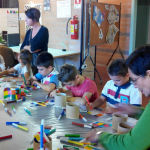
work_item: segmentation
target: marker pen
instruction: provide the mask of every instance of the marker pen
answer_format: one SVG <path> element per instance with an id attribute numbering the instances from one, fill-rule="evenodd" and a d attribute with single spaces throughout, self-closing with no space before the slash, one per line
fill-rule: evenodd
<path id="1" fill-rule="evenodd" d="M 75 122 L 72 122 L 72 124 L 78 126 L 86 128 L 92 128 L 92 126 L 88 125 Z"/>

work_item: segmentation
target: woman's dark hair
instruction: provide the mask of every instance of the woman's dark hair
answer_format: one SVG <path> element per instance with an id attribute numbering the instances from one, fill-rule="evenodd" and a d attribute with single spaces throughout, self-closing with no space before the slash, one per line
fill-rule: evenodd
<path id="1" fill-rule="evenodd" d="M 46 52 L 43 52 L 39 54 L 36 61 L 36 66 L 42 66 L 46 68 L 49 68 L 47 67 L 52 66 L 53 68 L 54 62 L 53 57 L 50 53 Z"/>
<path id="2" fill-rule="evenodd" d="M 26 16 L 34 21 L 39 22 L 40 15 L 40 11 L 36 8 L 29 8 L 29 9 L 25 11 L 25 14 Z"/>
<path id="3" fill-rule="evenodd" d="M 77 76 L 78 72 L 75 66 L 67 64 L 66 64 L 62 66 L 61 67 L 59 75 L 58 73 L 58 78 L 62 83 L 66 82 L 73 81 L 76 79 L 76 74 Z"/>
<path id="4" fill-rule="evenodd" d="M 146 76 L 147 69 L 148 70 L 150 70 L 150 45 L 146 45 L 138 48 L 127 58 L 126 63 L 128 67 L 135 75 L 140 76 L 144 76 L 142 77 Z"/>
<path id="5" fill-rule="evenodd" d="M 20 54 L 20 58 L 23 64 L 26 65 L 31 64 L 32 59 L 32 55 L 29 51 L 29 50 L 24 49 L 22 50 L 21 50 Z"/>
<path id="6" fill-rule="evenodd" d="M 124 60 L 120 59 L 117 59 L 113 61 L 108 68 L 108 73 L 112 76 L 121 76 L 125 77 L 126 76 L 128 72 L 128 68 Z"/>

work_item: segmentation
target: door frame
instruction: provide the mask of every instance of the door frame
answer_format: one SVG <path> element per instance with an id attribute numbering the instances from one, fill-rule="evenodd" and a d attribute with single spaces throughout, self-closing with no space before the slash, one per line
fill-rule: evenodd
<path id="1" fill-rule="evenodd" d="M 136 30 L 137 15 L 137 0 L 132 0 L 131 15 L 130 31 L 130 35 L 129 46 L 129 54 L 131 54 L 135 49 L 135 44 Z"/>

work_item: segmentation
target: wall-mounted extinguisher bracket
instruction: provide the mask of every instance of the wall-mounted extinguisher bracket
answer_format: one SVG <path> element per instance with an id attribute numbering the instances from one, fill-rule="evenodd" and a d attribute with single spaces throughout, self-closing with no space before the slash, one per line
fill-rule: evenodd
<path id="1" fill-rule="evenodd" d="M 70 31 L 71 39 L 73 39 L 77 40 L 78 39 L 79 25 L 79 21 L 77 16 L 73 16 L 73 18 L 69 18 L 67 22 L 67 26 L 65 27 L 67 27 L 66 32 L 68 35 L 68 25 L 70 21 Z"/>

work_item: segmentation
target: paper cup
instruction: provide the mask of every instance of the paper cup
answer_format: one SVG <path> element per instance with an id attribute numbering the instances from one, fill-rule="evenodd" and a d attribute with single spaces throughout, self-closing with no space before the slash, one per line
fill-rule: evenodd
<path id="1" fill-rule="evenodd" d="M 69 102 L 66 106 L 66 118 L 71 119 L 79 119 L 79 107 L 70 103 Z"/>
<path id="2" fill-rule="evenodd" d="M 119 124 L 127 121 L 128 115 L 126 114 L 119 114 L 115 113 L 114 115 L 113 113 L 112 120 L 112 129 L 116 131 L 118 130 L 118 128 Z"/>
<path id="3" fill-rule="evenodd" d="M 66 94 L 64 93 L 56 93 L 55 98 L 55 107 L 66 107 Z"/>
<path id="4" fill-rule="evenodd" d="M 117 133 L 121 134 L 129 132 L 131 130 L 131 126 L 127 123 L 126 122 L 124 123 L 120 123 L 118 126 Z"/>

